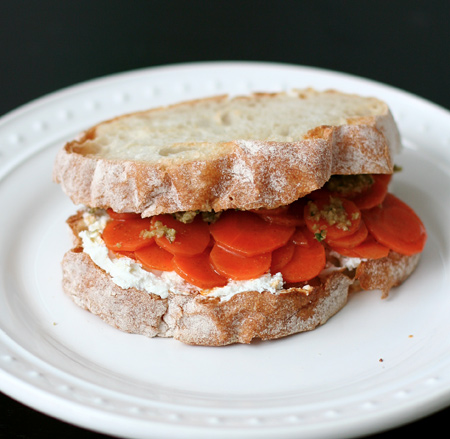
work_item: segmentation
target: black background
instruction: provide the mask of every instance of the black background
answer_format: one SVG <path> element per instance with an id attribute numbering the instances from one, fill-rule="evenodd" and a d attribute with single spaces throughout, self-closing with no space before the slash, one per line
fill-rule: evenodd
<path id="1" fill-rule="evenodd" d="M 274 1 L 252 0 L 230 1 L 74 0 L 0 0 L 0 115 L 43 95 L 88 79 L 138 68 L 184 62 L 226 60 L 271 61 L 312 66 L 341 71 L 369 78 L 412 92 L 450 109 L 450 78 L 448 69 L 450 60 L 450 1 Z M 51 437 L 98 439 L 104 436 L 65 424 L 24 406 L 0 393 L 0 437 L 25 439 Z M 395 438 L 400 434 L 439 434 L 441 422 L 450 416 L 450 409 L 446 409 L 418 421 L 371 437 L 379 439 Z"/>

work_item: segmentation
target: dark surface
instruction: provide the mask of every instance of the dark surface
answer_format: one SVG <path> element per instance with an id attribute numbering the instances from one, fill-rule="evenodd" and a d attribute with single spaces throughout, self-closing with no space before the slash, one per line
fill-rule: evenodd
<path id="1" fill-rule="evenodd" d="M 448 69 L 450 46 L 450 1 L 315 2 L 289 1 L 216 1 L 82 0 L 72 1 L 50 0 L 1 0 L 0 8 L 0 115 L 43 95 L 88 79 L 138 68 L 183 62 L 221 60 L 273 61 L 305 65 L 341 71 L 373 79 L 412 92 L 450 109 L 450 93 Z M 0 437 L 28 439 L 46 437 L 82 438 L 91 439 L 105 437 L 58 421 L 15 402 L 6 396 L 0 395 Z M 416 433 L 437 434 L 439 426 L 450 414 L 449 408 L 423 419 L 372 437 L 383 439 Z"/>

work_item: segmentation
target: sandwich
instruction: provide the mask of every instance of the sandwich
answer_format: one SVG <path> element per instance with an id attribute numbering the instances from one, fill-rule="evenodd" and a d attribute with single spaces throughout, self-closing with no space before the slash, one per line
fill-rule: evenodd
<path id="1" fill-rule="evenodd" d="M 350 296 L 364 290 L 378 290 L 386 298 L 391 289 L 403 283 L 417 267 L 427 239 L 426 229 L 415 211 L 389 190 L 395 170 L 394 158 L 401 150 L 400 134 L 387 104 L 378 99 L 339 92 L 306 89 L 276 93 L 255 93 L 245 96 L 216 96 L 128 114 L 99 123 L 63 146 L 56 156 L 52 178 L 79 208 L 67 221 L 74 244 L 62 260 L 62 287 L 75 303 L 121 331 L 152 337 L 172 337 L 186 344 L 212 346 L 275 339 L 310 330 L 322 325 L 346 304 Z"/>

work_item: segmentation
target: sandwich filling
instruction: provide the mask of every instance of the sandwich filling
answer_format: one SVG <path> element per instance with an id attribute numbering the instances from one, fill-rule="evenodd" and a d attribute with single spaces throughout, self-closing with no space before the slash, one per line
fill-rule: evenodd
<path id="1" fill-rule="evenodd" d="M 387 191 L 391 175 L 333 176 L 324 187 L 289 205 L 273 209 L 235 210 L 220 212 L 181 212 L 145 218 L 133 213 L 117 213 L 110 210 L 85 211 L 84 218 L 86 227 L 80 234 L 84 250 L 98 266 L 110 274 L 114 282 L 124 289 L 134 287 L 166 298 L 169 293 L 186 294 L 194 291 L 225 300 L 242 291 L 277 292 L 291 287 L 302 288 L 307 293 L 316 278 L 332 270 L 355 270 L 362 260 L 385 258 L 392 251 L 405 255 L 421 253 L 426 241 L 426 230 L 421 221 L 411 208 Z"/>
<path id="2" fill-rule="evenodd" d="M 169 291 L 175 294 L 187 294 L 198 292 L 213 297 L 219 297 L 221 301 L 226 301 L 236 294 L 246 291 L 268 292 L 275 294 L 283 288 L 283 280 L 280 273 L 273 275 L 267 273 L 255 279 L 236 281 L 230 280 L 226 286 L 212 288 L 206 291 L 185 280 L 175 271 L 161 270 L 161 265 L 152 264 L 154 268 L 143 264 L 135 257 L 131 253 L 127 254 L 111 251 L 106 245 L 102 237 L 107 223 L 112 220 L 106 211 L 96 210 L 95 212 L 89 211 L 84 212 L 83 217 L 86 228 L 79 235 L 82 241 L 83 249 L 91 258 L 96 265 L 108 273 L 116 285 L 124 289 L 135 288 L 165 298 L 169 296 Z"/>

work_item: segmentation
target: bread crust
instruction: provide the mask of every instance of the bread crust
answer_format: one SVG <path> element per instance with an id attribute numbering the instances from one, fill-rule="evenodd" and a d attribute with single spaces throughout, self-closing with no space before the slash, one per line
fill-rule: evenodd
<path id="1" fill-rule="evenodd" d="M 250 291 L 237 294 L 226 301 L 196 293 L 176 294 L 171 293 L 164 299 L 154 294 L 149 294 L 135 288 L 123 289 L 114 283 L 111 277 L 94 263 L 88 254 L 83 252 L 78 234 L 82 227 L 79 214 L 67 221 L 74 235 L 74 248 L 67 252 L 62 260 L 63 290 L 79 306 L 98 316 L 107 323 L 122 331 L 152 337 L 172 337 L 186 344 L 210 346 L 221 346 L 236 343 L 250 343 L 253 339 L 269 340 L 311 330 L 323 324 L 345 306 L 350 294 L 362 289 L 382 289 L 384 298 L 391 287 L 399 285 L 412 273 L 419 261 L 420 255 L 404 256 L 394 253 L 383 259 L 362 262 L 355 273 L 349 273 L 343 269 L 334 270 L 310 282 L 310 288 L 291 287 L 276 293 Z"/>
<path id="2" fill-rule="evenodd" d="M 236 343 L 249 343 L 254 339 L 268 340 L 283 337 L 300 332 L 311 330 L 323 324 L 346 304 L 349 286 L 352 280 L 341 272 L 336 272 L 326 277 L 320 284 L 308 292 L 299 288 L 291 288 L 276 295 L 266 292 L 261 293 L 252 291 L 238 294 L 227 301 L 222 302 L 217 298 L 211 298 L 196 294 L 183 295 L 170 293 L 166 299 L 131 288 L 124 290 L 116 285 L 108 274 L 95 265 L 88 255 L 81 251 L 71 250 L 65 254 L 62 262 L 63 274 L 63 289 L 77 305 L 98 316 L 107 323 L 125 332 L 139 334 L 149 337 L 172 337 L 187 344 L 211 346 L 221 346 Z"/>
<path id="3" fill-rule="evenodd" d="M 362 289 L 369 290 L 378 289 L 382 291 L 382 298 L 386 298 L 392 288 L 398 286 L 410 276 L 418 264 L 420 259 L 421 254 L 415 254 L 407 257 L 391 251 L 389 258 L 383 258 L 379 260 L 369 260 L 359 266 L 355 274 L 355 279 Z"/>
<path id="4" fill-rule="evenodd" d="M 311 129 L 299 138 L 292 141 L 250 140 L 237 139 L 212 143 L 205 142 L 170 145 L 171 148 L 193 148 L 201 152 L 199 158 L 163 157 L 151 163 L 128 159 L 118 160 L 109 158 L 96 151 L 95 141 L 99 127 L 106 128 L 111 121 L 107 121 L 88 130 L 77 139 L 66 144 L 58 153 L 55 161 L 53 177 L 75 204 L 83 204 L 91 207 L 110 208 L 118 212 L 137 212 L 144 217 L 164 213 L 199 210 L 203 211 L 237 209 L 272 208 L 288 204 L 320 187 L 334 174 L 393 173 L 393 156 L 400 148 L 400 137 L 395 123 L 387 105 L 377 101 L 380 107 L 375 114 L 368 116 L 349 117 L 341 124 L 334 126 L 321 125 Z M 194 108 L 206 100 L 197 100 L 175 106 L 126 115 L 115 119 L 139 117 L 144 113 L 148 117 L 155 113 L 169 111 L 181 106 Z M 298 92 L 298 99 L 313 99 L 321 94 L 312 90 Z M 274 93 L 269 95 L 259 94 L 251 95 L 245 99 L 275 99 L 283 94 Z M 226 96 L 208 99 L 223 104 L 230 101 Z M 368 113 L 373 102 L 368 100 Z M 204 156 L 205 151 L 213 151 Z"/>

